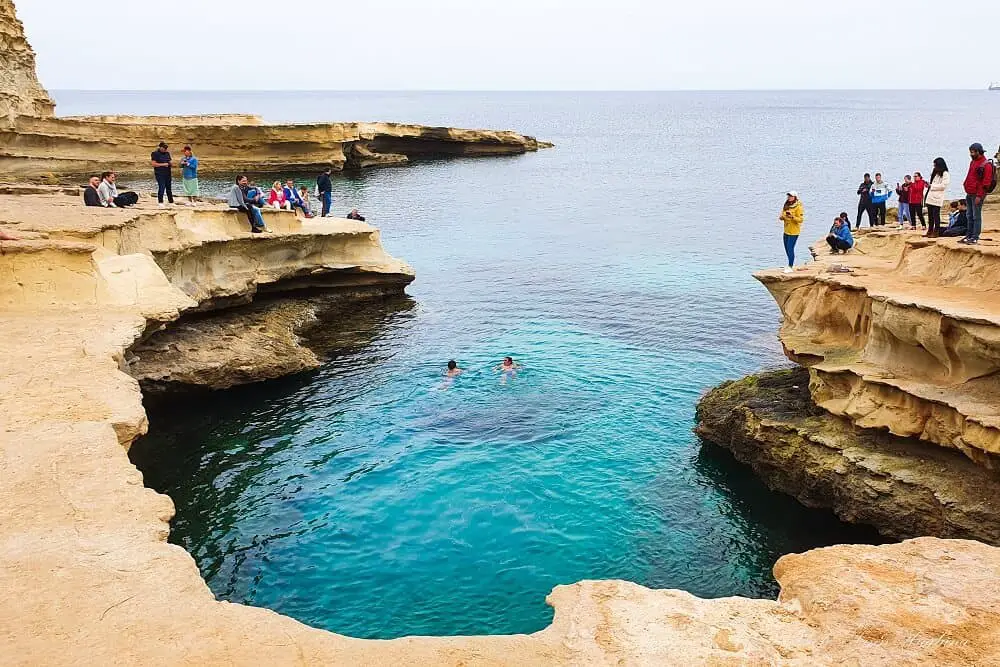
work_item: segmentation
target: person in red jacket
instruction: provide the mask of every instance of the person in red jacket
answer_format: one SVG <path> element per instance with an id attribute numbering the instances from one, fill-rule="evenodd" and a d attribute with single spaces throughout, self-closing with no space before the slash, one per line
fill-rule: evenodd
<path id="1" fill-rule="evenodd" d="M 914 179 L 908 192 L 909 201 L 910 219 L 911 229 L 915 230 L 918 216 L 922 228 L 926 229 L 926 222 L 923 211 L 924 197 L 927 185 L 919 171 L 914 173 Z"/>
<path id="2" fill-rule="evenodd" d="M 982 229 L 982 209 L 987 193 L 987 189 L 992 181 L 994 165 L 985 158 L 983 145 L 977 142 L 972 144 L 969 149 L 971 161 L 969 171 L 964 183 L 968 212 L 968 235 L 959 243 L 972 244 L 978 244 Z"/>

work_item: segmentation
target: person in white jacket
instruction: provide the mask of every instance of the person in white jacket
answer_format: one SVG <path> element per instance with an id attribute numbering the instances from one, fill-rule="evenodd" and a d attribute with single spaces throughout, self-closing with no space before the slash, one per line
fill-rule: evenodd
<path id="1" fill-rule="evenodd" d="M 939 157 L 933 161 L 933 168 L 925 201 L 928 209 L 929 227 L 925 237 L 936 238 L 940 235 L 941 227 L 941 209 L 944 204 L 950 184 L 950 176 L 946 162 L 943 158 Z"/>

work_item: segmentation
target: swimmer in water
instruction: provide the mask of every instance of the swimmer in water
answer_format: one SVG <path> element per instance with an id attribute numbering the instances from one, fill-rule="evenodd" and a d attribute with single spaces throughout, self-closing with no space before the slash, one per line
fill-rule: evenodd
<path id="1" fill-rule="evenodd" d="M 509 378 L 511 379 L 517 376 L 517 371 L 522 368 L 521 364 L 515 362 L 512 357 L 509 356 L 504 358 L 503 362 L 494 368 L 495 371 L 501 371 L 501 383 L 505 384 Z"/>
<path id="2" fill-rule="evenodd" d="M 446 376 L 450 378 L 454 378 L 460 375 L 464 371 L 459 368 L 456 361 L 450 360 L 447 365 L 447 371 Z"/>

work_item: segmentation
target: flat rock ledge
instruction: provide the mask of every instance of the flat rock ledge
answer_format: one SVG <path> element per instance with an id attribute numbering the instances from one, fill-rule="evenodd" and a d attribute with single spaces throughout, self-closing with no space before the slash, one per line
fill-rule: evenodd
<path id="1" fill-rule="evenodd" d="M 928 535 L 940 537 L 976 539 L 994 545 L 1000 544 L 1000 473 L 977 465 L 957 450 L 949 450 L 912 438 L 903 438 L 884 431 L 865 430 L 816 406 L 810 398 L 808 369 L 798 368 L 764 373 L 721 385 L 707 394 L 698 405 L 696 431 L 702 438 L 729 450 L 738 461 L 748 465 L 772 489 L 792 495 L 806 506 L 832 509 L 843 521 L 874 526 L 884 535 L 899 539 Z"/>

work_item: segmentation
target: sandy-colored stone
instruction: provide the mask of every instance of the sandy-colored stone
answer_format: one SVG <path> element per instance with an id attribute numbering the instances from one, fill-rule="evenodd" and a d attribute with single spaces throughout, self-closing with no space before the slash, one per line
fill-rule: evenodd
<path id="1" fill-rule="evenodd" d="M 845 546 L 782 559 L 775 568 L 783 587 L 781 600 L 701 600 L 681 591 L 655 591 L 625 582 L 586 582 L 557 588 L 548 599 L 556 611 L 552 625 L 533 635 L 399 639 L 385 642 L 356 640 L 316 630 L 270 611 L 215 601 L 189 554 L 165 541 L 173 508 L 169 499 L 143 487 L 141 477 L 126 457 L 126 447 L 147 428 L 138 383 L 125 372 L 127 351 L 150 331 L 213 298 L 230 279 L 223 270 L 163 271 L 158 264 L 173 253 L 213 246 L 214 262 L 247 250 L 246 242 L 283 247 L 293 237 L 309 247 L 309 236 L 357 236 L 360 230 L 302 226 L 289 215 L 273 216 L 274 236 L 245 239 L 236 215 L 219 210 L 118 212 L 64 207 L 56 195 L 34 195 L 19 202 L 0 199 L 0 221 L 46 238 L 0 243 L 0 336 L 5 342 L 0 393 L 0 665 L 177 664 L 296 665 L 655 665 L 683 663 L 698 665 L 987 664 L 999 662 L 1000 551 L 975 542 L 924 540 L 883 547 Z M 258 279 L 295 285 L 300 273 L 262 253 Z M 364 230 L 365 244 L 347 243 L 342 252 L 360 252 L 353 264 L 371 267 L 377 235 Z M 392 285 L 405 265 L 384 255 L 379 262 Z M 327 269 L 330 256 L 298 254 L 297 263 L 318 257 L 316 268 Z M 345 254 L 337 266 L 352 263 Z"/>
<path id="2" fill-rule="evenodd" d="M 25 37 L 22 23 L 17 18 L 13 0 L 0 0 L 0 129 L 8 124 L 18 115 L 51 116 L 54 110 L 54 104 L 37 79 L 35 64 L 35 54 Z"/>
<path id="3" fill-rule="evenodd" d="M 928 239 L 904 229 L 863 233 L 858 237 L 856 249 L 847 255 L 831 255 L 824 241 L 812 247 L 817 261 L 789 275 L 771 270 L 755 276 L 771 291 L 783 313 L 779 336 L 790 359 L 810 366 L 813 401 L 831 413 L 847 417 L 861 427 L 886 429 L 897 435 L 917 438 L 959 450 L 984 465 L 994 466 L 1000 449 L 1000 305 L 1000 208 L 987 206 L 984 239 L 978 246 L 963 246 L 954 239 Z M 847 267 L 848 273 L 830 271 L 834 266 Z"/>
<path id="4" fill-rule="evenodd" d="M 1000 475 L 969 460 L 963 454 L 911 438 L 902 438 L 882 431 L 863 429 L 816 406 L 810 398 L 808 370 L 801 368 L 759 374 L 713 389 L 698 403 L 698 435 L 729 450 L 739 461 L 748 465 L 770 488 L 788 493 L 807 506 L 830 508 L 844 521 L 875 526 L 886 536 L 902 539 L 926 535 L 977 540 L 1000 546 Z"/>

